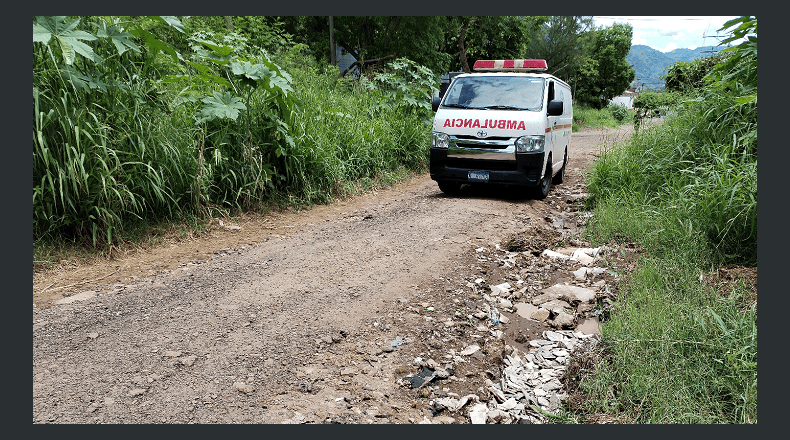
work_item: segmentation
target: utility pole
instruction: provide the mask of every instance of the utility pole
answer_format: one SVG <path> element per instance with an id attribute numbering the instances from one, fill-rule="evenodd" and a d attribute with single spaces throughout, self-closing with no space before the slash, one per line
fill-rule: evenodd
<path id="1" fill-rule="evenodd" d="M 330 62 L 332 66 L 336 66 L 336 51 L 334 41 L 333 17 L 334 16 L 329 16 L 330 39 Z"/>

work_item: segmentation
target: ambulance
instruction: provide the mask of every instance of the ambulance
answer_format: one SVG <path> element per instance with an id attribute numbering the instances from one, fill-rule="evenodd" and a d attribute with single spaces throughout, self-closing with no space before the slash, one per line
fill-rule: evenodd
<path id="1" fill-rule="evenodd" d="M 572 122 L 572 97 L 569 85 L 556 77 L 545 73 L 547 66 L 545 60 L 477 60 L 474 65 L 474 73 L 455 76 L 443 96 L 433 98 L 435 115 L 432 128 L 432 145 L 430 151 L 430 175 L 444 193 L 456 194 L 464 184 L 501 185 L 513 185 L 524 188 L 537 198 L 542 199 L 548 195 L 552 184 L 562 184 L 568 161 Z"/>

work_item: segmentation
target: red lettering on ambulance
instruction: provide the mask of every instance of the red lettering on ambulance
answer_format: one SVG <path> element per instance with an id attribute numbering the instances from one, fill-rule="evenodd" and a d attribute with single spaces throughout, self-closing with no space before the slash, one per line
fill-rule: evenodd
<path id="1" fill-rule="evenodd" d="M 452 126 L 451 121 L 450 119 L 446 119 L 444 124 L 443 127 L 450 127 Z"/>
<path id="2" fill-rule="evenodd" d="M 508 121 L 503 120 L 499 120 L 497 124 L 497 128 L 502 129 L 504 129 L 507 122 Z"/>
<path id="3" fill-rule="evenodd" d="M 457 127 L 461 127 L 463 123 L 463 120 L 459 118 L 455 120 L 455 124 L 452 126 Z"/>
<path id="4" fill-rule="evenodd" d="M 506 126 L 507 129 L 515 129 L 516 127 L 516 121 L 514 121 L 510 120 L 512 121 L 507 121 Z"/>
<path id="5" fill-rule="evenodd" d="M 466 128 L 467 128 L 471 127 L 472 123 L 472 119 L 471 118 L 469 119 L 465 119 L 463 123 L 463 127 Z"/>
<path id="6" fill-rule="evenodd" d="M 516 129 L 521 130 L 526 130 L 525 125 L 523 121 L 519 121 L 518 125 Z"/>
<path id="7" fill-rule="evenodd" d="M 475 119 L 472 125 L 472 128 L 480 128 L 480 124 L 479 119 Z"/>

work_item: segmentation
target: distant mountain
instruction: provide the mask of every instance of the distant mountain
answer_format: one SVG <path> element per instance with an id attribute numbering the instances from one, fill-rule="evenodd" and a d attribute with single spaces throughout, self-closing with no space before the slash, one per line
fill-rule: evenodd
<path id="1" fill-rule="evenodd" d="M 701 47 L 694 49 L 678 49 L 665 53 L 657 50 L 645 45 L 633 45 L 627 57 L 627 61 L 634 66 L 636 73 L 634 81 L 632 83 L 632 88 L 641 88 L 653 90 L 664 90 L 664 80 L 659 77 L 666 75 L 666 69 L 679 61 L 689 62 L 695 59 L 707 57 L 716 53 L 723 48 L 716 46 Z"/>

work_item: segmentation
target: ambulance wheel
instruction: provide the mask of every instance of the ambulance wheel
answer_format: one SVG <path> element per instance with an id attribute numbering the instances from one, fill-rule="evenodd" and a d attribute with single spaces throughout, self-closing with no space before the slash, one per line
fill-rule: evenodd
<path id="1" fill-rule="evenodd" d="M 456 194 L 460 191 L 461 183 L 452 181 L 437 181 L 440 190 L 447 194 Z"/>
<path id="2" fill-rule="evenodd" d="M 553 184 L 556 185 L 563 183 L 564 179 L 564 175 L 566 170 L 567 162 L 567 150 L 565 151 L 563 165 L 559 171 L 554 177 L 552 181 Z"/>
<path id="3" fill-rule="evenodd" d="M 550 190 L 552 178 L 552 172 L 551 157 L 549 157 L 546 165 L 546 169 L 544 175 L 538 185 L 535 189 L 535 197 L 538 199 L 545 199 L 547 196 Z"/>

